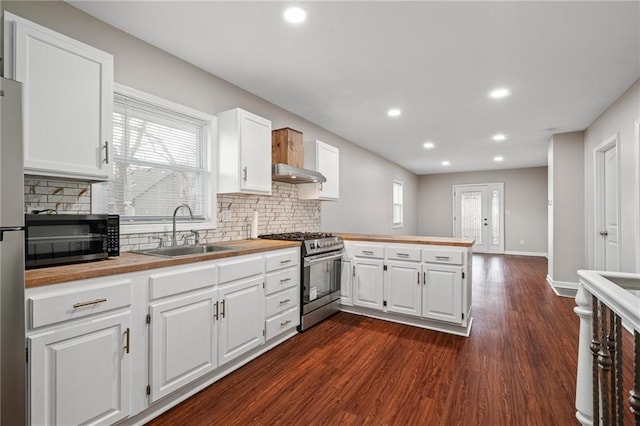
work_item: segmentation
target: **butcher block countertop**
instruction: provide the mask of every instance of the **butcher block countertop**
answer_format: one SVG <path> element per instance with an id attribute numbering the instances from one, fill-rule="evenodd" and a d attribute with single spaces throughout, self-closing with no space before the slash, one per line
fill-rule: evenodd
<path id="1" fill-rule="evenodd" d="M 220 242 L 215 245 L 235 247 L 233 250 L 200 254 L 188 255 L 172 258 L 161 257 L 125 252 L 118 256 L 99 261 L 34 269 L 25 271 L 25 287 L 29 288 L 64 282 L 86 279 L 173 266 L 256 253 L 294 247 L 300 247 L 300 242 L 273 240 L 252 239 L 246 240 Z"/>
<path id="2" fill-rule="evenodd" d="M 346 233 L 340 233 L 338 232 L 334 234 L 340 236 L 345 240 L 350 240 L 372 242 L 395 243 L 414 244 L 437 245 L 463 247 L 472 247 L 476 239 L 451 238 L 443 237 L 413 236 L 402 236 L 384 235 L 368 234 Z"/>

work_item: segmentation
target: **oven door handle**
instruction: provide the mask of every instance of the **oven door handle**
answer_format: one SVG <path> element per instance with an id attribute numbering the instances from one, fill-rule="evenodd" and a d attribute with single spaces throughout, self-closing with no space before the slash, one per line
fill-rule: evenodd
<path id="1" fill-rule="evenodd" d="M 310 265 L 317 263 L 324 262 L 330 260 L 338 259 L 343 257 L 343 252 L 340 252 L 339 254 L 323 257 L 306 260 L 305 258 L 304 262 L 305 266 Z"/>

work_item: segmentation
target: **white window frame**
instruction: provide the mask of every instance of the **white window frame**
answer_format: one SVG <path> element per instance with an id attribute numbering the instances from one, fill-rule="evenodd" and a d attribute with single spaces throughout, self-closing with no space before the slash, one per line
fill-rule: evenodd
<path id="1" fill-rule="evenodd" d="M 118 83 L 114 83 L 114 93 L 136 99 L 181 114 L 193 117 L 208 123 L 206 170 L 205 179 L 205 209 L 204 213 L 205 221 L 182 221 L 177 223 L 176 227 L 177 231 L 211 229 L 216 229 L 217 200 L 216 196 L 217 190 L 217 174 L 215 168 L 217 161 L 217 117 L 156 96 Z M 172 232 L 172 222 L 170 218 L 158 223 L 143 223 L 120 220 L 120 234 Z M 93 184 L 92 189 L 92 212 L 107 212 L 103 202 L 103 184 Z M 181 203 L 176 202 L 176 207 Z"/>
<path id="2" fill-rule="evenodd" d="M 403 228 L 404 218 L 404 189 L 403 182 L 398 180 L 393 180 L 392 189 L 392 225 L 393 229 L 398 229 Z M 399 203 L 396 202 L 395 197 L 395 188 L 398 184 L 400 188 L 400 193 L 402 194 L 402 198 Z M 395 222 L 394 212 L 396 205 L 400 205 L 400 222 Z"/>

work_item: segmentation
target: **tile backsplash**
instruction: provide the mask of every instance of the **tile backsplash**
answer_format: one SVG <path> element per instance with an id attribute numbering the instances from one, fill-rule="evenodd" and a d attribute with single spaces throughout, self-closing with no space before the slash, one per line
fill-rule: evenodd
<path id="1" fill-rule="evenodd" d="M 217 229 L 207 229 L 199 231 L 201 242 L 233 241 L 250 238 L 250 227 L 254 211 L 258 211 L 258 234 L 303 231 L 320 231 L 321 201 L 298 200 L 298 189 L 296 185 L 278 182 L 272 182 L 272 196 L 231 194 L 217 194 Z M 30 176 L 25 176 L 25 213 L 34 209 L 54 209 L 58 212 L 84 214 L 91 213 L 91 187 L 90 183 L 69 180 Z M 171 241 L 171 233 L 160 233 L 120 234 L 121 251 L 129 251 L 156 247 L 160 243 L 156 237 L 161 237 L 167 245 Z M 178 233 L 179 245 L 186 241 L 193 243 L 194 235 L 187 231 Z"/>

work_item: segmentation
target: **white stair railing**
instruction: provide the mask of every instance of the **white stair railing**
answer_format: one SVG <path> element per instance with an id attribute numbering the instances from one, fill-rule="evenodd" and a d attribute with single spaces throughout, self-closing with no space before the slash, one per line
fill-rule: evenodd
<path id="1" fill-rule="evenodd" d="M 590 271 L 578 271 L 580 284 L 576 298 L 577 307 L 573 309 L 580 319 L 580 324 L 576 392 L 576 417 L 582 425 L 624 425 L 625 411 L 631 411 L 635 426 L 640 426 L 640 274 Z M 623 390 L 623 351 L 633 350 L 633 381 L 631 389 Z M 633 348 L 623 348 L 623 323 L 633 334 Z"/>

